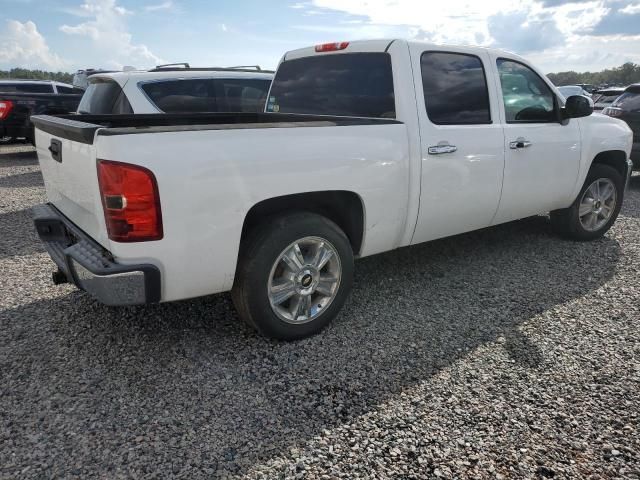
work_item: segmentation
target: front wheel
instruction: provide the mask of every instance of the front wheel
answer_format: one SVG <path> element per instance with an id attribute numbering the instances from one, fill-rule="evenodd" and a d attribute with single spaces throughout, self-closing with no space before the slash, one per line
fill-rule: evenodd
<path id="1" fill-rule="evenodd" d="M 342 230 L 331 220 L 316 214 L 302 212 L 274 218 L 250 232 L 242 246 L 235 282 L 232 292 L 234 303 L 241 318 L 266 336 L 284 340 L 291 340 L 305 337 L 319 332 L 338 314 L 350 291 L 353 279 L 353 253 L 348 239 Z"/>
<path id="2" fill-rule="evenodd" d="M 569 208 L 551 212 L 551 221 L 554 229 L 565 236 L 577 240 L 585 241 L 602 237 L 611 227 L 615 221 L 621 208 L 624 194 L 624 180 L 618 171 L 608 165 L 594 164 L 591 168 L 583 186 L 577 198 Z"/>

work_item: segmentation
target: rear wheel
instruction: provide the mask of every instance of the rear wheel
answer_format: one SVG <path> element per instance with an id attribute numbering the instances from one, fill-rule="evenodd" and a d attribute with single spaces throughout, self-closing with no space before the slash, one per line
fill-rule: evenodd
<path id="1" fill-rule="evenodd" d="M 297 213 L 275 218 L 251 231 L 243 244 L 232 295 L 240 317 L 265 335 L 277 339 L 290 340 L 305 337 L 319 332 L 337 315 L 350 291 L 353 277 L 353 254 L 349 241 L 344 233 L 335 223 L 320 215 L 309 213 Z"/>
<path id="2" fill-rule="evenodd" d="M 619 213 L 622 203 L 624 192 L 624 180 L 618 171 L 608 165 L 594 164 L 591 168 L 583 186 L 577 198 L 569 208 L 551 212 L 551 219 L 554 229 L 565 236 L 577 240 L 591 240 L 601 237 L 611 228 Z"/>

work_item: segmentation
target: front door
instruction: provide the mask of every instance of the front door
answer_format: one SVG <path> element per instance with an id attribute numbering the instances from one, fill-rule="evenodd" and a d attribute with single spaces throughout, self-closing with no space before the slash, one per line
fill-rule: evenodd
<path id="1" fill-rule="evenodd" d="M 412 244 L 486 227 L 491 223 L 499 203 L 504 164 L 503 129 L 499 120 L 497 90 L 487 80 L 489 55 L 461 48 L 437 47 L 437 50 L 427 50 L 415 44 L 411 53 L 413 65 L 420 65 L 414 71 L 419 116 L 422 157 L 420 207 Z"/>
<path id="2" fill-rule="evenodd" d="M 558 112 L 560 102 L 548 84 L 530 67 L 513 59 L 494 57 L 492 63 L 502 96 L 500 100 L 504 127 L 505 164 L 502 196 L 499 209 L 493 223 L 497 224 L 530 216 L 569 206 L 574 200 L 571 196 L 578 178 L 581 150 L 580 132 L 577 120 L 560 123 Z"/>

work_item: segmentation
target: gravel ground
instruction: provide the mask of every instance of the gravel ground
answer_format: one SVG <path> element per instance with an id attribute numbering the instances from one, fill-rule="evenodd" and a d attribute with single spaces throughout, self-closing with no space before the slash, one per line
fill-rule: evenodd
<path id="1" fill-rule="evenodd" d="M 640 296 L 637 285 L 640 262 L 640 176 L 633 179 L 620 220 L 604 239 L 590 243 L 572 243 L 553 236 L 546 218 L 540 217 L 361 260 L 357 264 L 355 289 L 340 317 L 322 335 L 292 344 L 261 339 L 237 320 L 228 294 L 160 306 L 118 309 L 101 306 L 70 286 L 54 287 L 49 280 L 53 265 L 36 239 L 28 208 L 46 199 L 34 154 L 1 148 L 0 159 L 0 478 L 321 478 L 640 478 Z"/>

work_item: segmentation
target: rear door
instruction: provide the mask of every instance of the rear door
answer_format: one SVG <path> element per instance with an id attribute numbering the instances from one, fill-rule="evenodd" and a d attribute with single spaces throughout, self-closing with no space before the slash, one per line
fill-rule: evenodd
<path id="1" fill-rule="evenodd" d="M 488 80 L 488 54 L 471 49 L 439 47 L 433 50 L 425 50 L 422 46 L 415 44 L 410 47 L 414 71 L 421 140 L 421 188 L 419 214 L 412 244 L 482 228 L 490 225 L 499 203 L 504 163 L 504 139 L 497 108 L 497 93 Z"/>
<path id="2" fill-rule="evenodd" d="M 566 207 L 570 204 L 579 173 L 581 150 L 579 121 L 575 119 L 560 123 L 559 118 L 560 100 L 552 89 L 534 69 L 518 60 L 492 55 L 493 76 L 500 92 L 500 114 L 504 123 L 505 137 L 504 141 L 505 159 L 504 178 L 500 207 L 493 223 L 497 224 Z"/>

